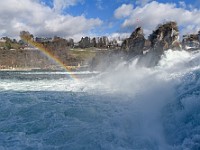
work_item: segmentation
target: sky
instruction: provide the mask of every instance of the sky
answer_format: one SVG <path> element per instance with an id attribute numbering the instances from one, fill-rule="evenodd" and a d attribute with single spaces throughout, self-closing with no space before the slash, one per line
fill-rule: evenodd
<path id="1" fill-rule="evenodd" d="M 180 34 L 197 33 L 200 29 L 200 0 L 186 0 L 184 1 L 172 0 L 99 0 L 1 0 L 0 5 L 0 37 L 6 36 L 18 39 L 20 31 L 28 31 L 35 36 L 48 37 L 58 36 L 66 38 L 74 38 L 77 42 L 81 37 L 88 36 L 92 37 L 105 35 L 111 37 L 128 37 L 136 27 L 140 26 L 144 29 L 144 33 L 146 37 L 156 28 L 158 24 L 169 21 L 176 21 L 179 26 Z"/>

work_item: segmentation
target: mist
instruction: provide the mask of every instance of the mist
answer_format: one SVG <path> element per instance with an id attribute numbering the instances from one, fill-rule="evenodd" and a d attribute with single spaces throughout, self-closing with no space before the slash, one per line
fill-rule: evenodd
<path id="1" fill-rule="evenodd" d="M 189 147 L 183 143 L 188 140 L 186 135 L 184 136 L 176 132 L 182 132 L 179 128 L 179 123 L 184 127 L 186 126 L 181 123 L 181 118 L 186 116 L 188 112 L 194 111 L 185 103 L 190 103 L 194 108 L 193 101 L 199 105 L 197 101 L 197 97 L 194 98 L 193 95 L 187 95 L 186 98 L 179 98 L 186 93 L 184 88 L 191 89 L 190 84 L 198 84 L 196 83 L 191 83 L 191 75 L 195 77 L 199 69 L 199 61 L 200 56 L 199 51 L 193 52 L 189 52 L 182 50 L 173 50 L 169 49 L 162 54 L 156 66 L 150 67 L 147 65 L 153 57 L 136 57 L 129 61 L 123 61 L 121 56 L 111 58 L 115 63 L 116 67 L 110 66 L 106 66 L 106 70 L 96 77 L 93 78 L 91 82 L 95 83 L 99 94 L 99 88 L 106 89 L 117 97 L 121 97 L 123 99 L 116 99 L 121 103 L 126 103 L 127 106 L 120 116 L 116 116 L 117 124 L 123 127 L 119 128 L 125 130 L 127 124 L 132 124 L 128 127 L 130 134 L 137 135 L 140 142 L 145 141 L 145 143 L 156 143 L 156 148 L 154 146 L 152 149 L 180 149 Z M 115 131 L 123 136 L 123 131 Z M 178 122 L 175 126 L 172 119 L 174 119 Z M 182 139 L 177 140 L 176 135 Z M 175 111 L 175 114 L 171 114 L 171 111 Z M 131 139 L 133 143 L 136 139 Z M 190 148 L 195 146 L 191 144 Z M 177 131 L 173 133 L 173 129 Z M 197 76 L 197 82 L 199 79 Z M 151 149 L 150 146 L 146 146 Z M 192 128 L 192 126 L 188 128 Z"/>

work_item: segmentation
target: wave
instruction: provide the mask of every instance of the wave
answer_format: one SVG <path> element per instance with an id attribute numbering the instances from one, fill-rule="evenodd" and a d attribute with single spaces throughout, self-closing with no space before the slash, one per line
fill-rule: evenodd
<path id="1" fill-rule="evenodd" d="M 1 122 L 0 125 L 1 145 L 8 148 L 9 143 L 5 140 L 8 139 L 14 145 L 18 147 L 36 147 L 40 149 L 46 148 L 71 149 L 146 149 L 178 150 L 187 149 L 195 150 L 200 148 L 200 63 L 200 51 L 192 52 L 168 50 L 162 56 L 157 66 L 150 68 L 137 65 L 138 59 L 134 59 L 128 66 L 125 62 L 120 63 L 117 67 L 108 69 L 109 71 L 99 74 L 95 76 L 78 80 L 63 79 L 23 80 L 0 80 L 0 102 L 1 110 L 4 115 L 0 115 Z M 27 139 L 24 145 L 22 143 L 23 139 Z"/>
<path id="2" fill-rule="evenodd" d="M 135 59 L 128 67 L 120 64 L 116 70 L 109 71 L 111 72 L 103 75 L 101 78 L 103 78 L 102 82 L 115 92 L 115 94 L 123 93 L 128 98 L 129 104 L 128 103 L 129 112 L 125 113 L 123 117 L 126 118 L 129 116 L 128 120 L 135 122 L 131 125 L 135 126 L 136 122 L 140 122 L 140 127 L 136 127 L 136 130 L 142 131 L 137 134 L 139 141 L 147 141 L 141 145 L 138 143 L 141 147 L 139 149 L 145 148 L 150 149 L 200 149 L 200 106 L 200 55 L 199 51 L 192 52 L 168 50 L 162 56 L 157 66 L 150 68 L 136 66 L 138 59 Z M 152 143 L 156 143 L 152 148 L 150 148 Z M 137 113 L 137 118 L 135 115 L 135 110 Z M 122 97 L 122 101 L 126 99 Z M 150 142 L 150 145 L 146 144 Z"/>

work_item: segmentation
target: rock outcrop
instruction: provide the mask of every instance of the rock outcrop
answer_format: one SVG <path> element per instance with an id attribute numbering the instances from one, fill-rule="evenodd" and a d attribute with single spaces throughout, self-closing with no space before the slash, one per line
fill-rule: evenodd
<path id="1" fill-rule="evenodd" d="M 167 23 L 160 25 L 157 28 L 148 38 L 148 39 L 151 43 L 151 46 L 148 52 L 141 58 L 139 63 L 148 67 L 150 67 L 154 66 L 158 64 L 161 57 L 165 50 L 170 49 L 181 49 L 181 45 L 179 41 L 179 32 L 178 27 L 176 22 L 167 22 Z"/>
<path id="2" fill-rule="evenodd" d="M 151 49 L 157 52 L 162 53 L 163 53 L 164 50 L 171 49 L 179 49 L 181 48 L 181 44 L 179 42 L 179 34 L 178 27 L 176 22 L 169 22 L 162 25 L 159 25 L 155 31 L 153 31 L 152 35 L 151 33 L 148 39 L 150 40 L 151 44 Z"/>
<path id="3" fill-rule="evenodd" d="M 131 57 L 138 55 L 142 55 L 143 53 L 143 52 L 145 45 L 145 38 L 143 33 L 143 29 L 140 27 L 138 27 L 131 35 L 129 38 L 125 39 L 123 43 L 122 44 L 122 49 L 127 51 L 128 55 Z"/>
<path id="4" fill-rule="evenodd" d="M 199 30 L 198 34 L 183 35 L 182 45 L 183 49 L 188 50 L 195 50 L 200 49 L 200 32 Z"/>
<path id="5" fill-rule="evenodd" d="M 156 30 L 154 30 L 152 34 L 148 37 L 148 40 L 146 40 L 143 33 L 143 29 L 140 27 L 136 28 L 136 29 L 131 35 L 129 38 L 125 39 L 122 45 L 122 49 L 126 51 L 127 51 L 128 56 L 128 60 L 136 56 L 141 56 L 139 60 L 143 63 L 145 58 L 147 60 L 145 65 L 148 66 L 152 66 L 157 64 L 161 56 L 165 50 L 170 49 L 181 49 L 181 45 L 179 41 L 179 34 L 178 27 L 176 22 L 167 22 L 167 23 L 159 25 Z"/>
<path id="6" fill-rule="evenodd" d="M 143 29 L 140 27 L 136 28 L 136 29 L 131 35 L 129 38 L 125 39 L 122 45 L 122 49 L 126 50 L 130 53 L 136 55 L 140 55 L 144 53 L 142 52 L 148 48 L 152 49 L 150 50 L 160 51 L 162 52 L 167 49 L 181 48 L 181 44 L 179 42 L 179 33 L 178 28 L 176 22 L 169 22 L 158 26 L 156 30 L 148 37 L 148 40 L 146 40 L 143 33 Z"/>

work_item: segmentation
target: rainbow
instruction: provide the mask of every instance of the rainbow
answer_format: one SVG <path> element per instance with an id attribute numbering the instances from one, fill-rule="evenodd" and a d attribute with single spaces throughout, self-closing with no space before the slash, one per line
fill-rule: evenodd
<path id="1" fill-rule="evenodd" d="M 68 73 L 71 72 L 71 69 L 65 64 L 57 57 L 50 52 L 47 48 L 45 48 L 43 44 L 36 42 L 30 39 L 30 40 L 24 37 L 21 37 L 22 39 L 23 40 L 32 46 L 37 48 L 46 56 L 55 63 L 57 64 L 67 72 L 70 78 L 71 77 L 72 79 L 76 79 L 76 80 L 78 79 L 76 75 Z"/>

